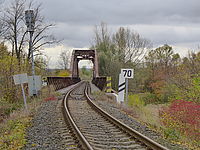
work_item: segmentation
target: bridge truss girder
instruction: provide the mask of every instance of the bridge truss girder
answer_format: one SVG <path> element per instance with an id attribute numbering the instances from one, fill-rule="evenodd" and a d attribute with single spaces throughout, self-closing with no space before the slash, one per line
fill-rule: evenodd
<path id="1" fill-rule="evenodd" d="M 93 78 L 99 77 L 98 66 L 98 61 L 97 54 L 96 50 L 73 50 L 71 60 L 71 67 L 70 65 L 71 69 L 70 67 L 71 71 L 71 76 L 74 77 L 79 77 L 79 75 L 78 64 L 80 60 L 91 60 L 93 64 Z"/>

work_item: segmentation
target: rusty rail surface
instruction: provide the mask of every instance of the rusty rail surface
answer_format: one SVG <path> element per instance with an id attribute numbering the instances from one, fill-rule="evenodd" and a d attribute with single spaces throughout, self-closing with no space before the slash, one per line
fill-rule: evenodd
<path id="1" fill-rule="evenodd" d="M 163 150 L 169 150 L 165 147 L 145 136 L 133 129 L 129 127 L 112 116 L 103 110 L 94 103 L 88 95 L 88 92 L 90 89 L 89 83 L 87 81 L 84 91 L 85 97 L 87 101 L 87 102 L 91 107 L 91 108 L 104 118 L 110 122 L 117 128 L 118 128 L 124 132 L 126 134 L 137 139 L 143 146 L 144 144 L 146 148 L 144 149 Z M 69 122 L 72 127 L 82 146 L 82 148 L 92 150 L 90 149 L 94 149 L 93 146 L 94 145 L 90 143 L 90 139 L 88 142 L 87 135 L 85 136 L 87 137 L 84 136 L 85 132 L 83 133 L 81 133 L 81 131 L 77 125 L 77 124 L 72 117 L 70 110 L 74 109 L 73 104 L 75 104 L 75 103 L 71 103 L 70 107 L 68 106 L 69 100 L 70 98 L 70 102 L 76 102 L 76 105 L 77 104 L 85 101 L 82 99 L 80 97 L 80 91 L 75 92 L 76 88 L 80 88 L 83 83 L 84 85 L 84 82 L 80 82 L 80 84 L 78 84 L 72 89 L 68 92 L 67 93 L 63 101 L 64 109 L 63 111 L 66 116 L 66 120 Z M 73 100 L 73 98 L 69 96 L 72 92 L 76 93 L 71 95 L 76 96 L 77 93 L 77 97 L 74 98 L 77 100 Z M 75 110 L 73 111 L 77 113 L 78 110 Z M 84 112 L 79 112 L 82 113 Z"/>

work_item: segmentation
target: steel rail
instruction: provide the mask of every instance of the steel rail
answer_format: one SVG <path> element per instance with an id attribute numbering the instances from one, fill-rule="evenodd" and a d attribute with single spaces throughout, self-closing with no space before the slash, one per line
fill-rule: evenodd
<path id="1" fill-rule="evenodd" d="M 149 147 L 154 150 L 169 150 L 169 149 L 163 146 L 158 143 L 147 137 L 135 130 L 131 128 L 117 119 L 113 117 L 102 109 L 95 104 L 88 95 L 88 86 L 90 85 L 87 85 L 85 91 L 85 95 L 87 98 L 88 103 L 96 110 L 106 118 L 109 119 L 109 120 L 120 128 L 122 129 L 129 134 L 133 136 L 141 142 L 148 146 Z"/>
<path id="2" fill-rule="evenodd" d="M 65 115 L 64 114 L 65 120 L 66 121 L 68 121 L 75 132 L 76 135 L 80 141 L 82 145 L 81 146 L 85 149 L 89 150 L 93 150 L 92 146 L 89 143 L 83 135 L 78 128 L 71 115 L 69 111 L 69 109 L 67 105 L 68 104 L 67 99 L 70 93 L 80 85 L 84 83 L 82 82 L 80 83 L 79 83 L 67 92 L 67 93 L 64 98 L 63 103 L 63 112 Z"/>

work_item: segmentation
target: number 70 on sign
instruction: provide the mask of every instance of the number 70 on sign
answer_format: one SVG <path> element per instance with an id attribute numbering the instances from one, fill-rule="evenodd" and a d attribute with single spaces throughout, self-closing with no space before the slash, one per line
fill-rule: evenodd
<path id="1" fill-rule="evenodd" d="M 132 69 L 121 69 L 121 72 L 124 78 L 133 78 L 134 70 Z"/>

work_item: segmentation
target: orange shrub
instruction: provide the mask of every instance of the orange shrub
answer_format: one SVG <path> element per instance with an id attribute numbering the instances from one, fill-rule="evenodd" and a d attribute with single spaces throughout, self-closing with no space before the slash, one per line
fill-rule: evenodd
<path id="1" fill-rule="evenodd" d="M 164 108 L 161 112 L 160 110 L 161 123 L 162 122 L 164 126 L 178 130 L 181 134 L 191 138 L 198 141 L 199 139 L 200 141 L 200 105 L 196 103 L 182 100 L 174 100 L 168 108 Z"/>

